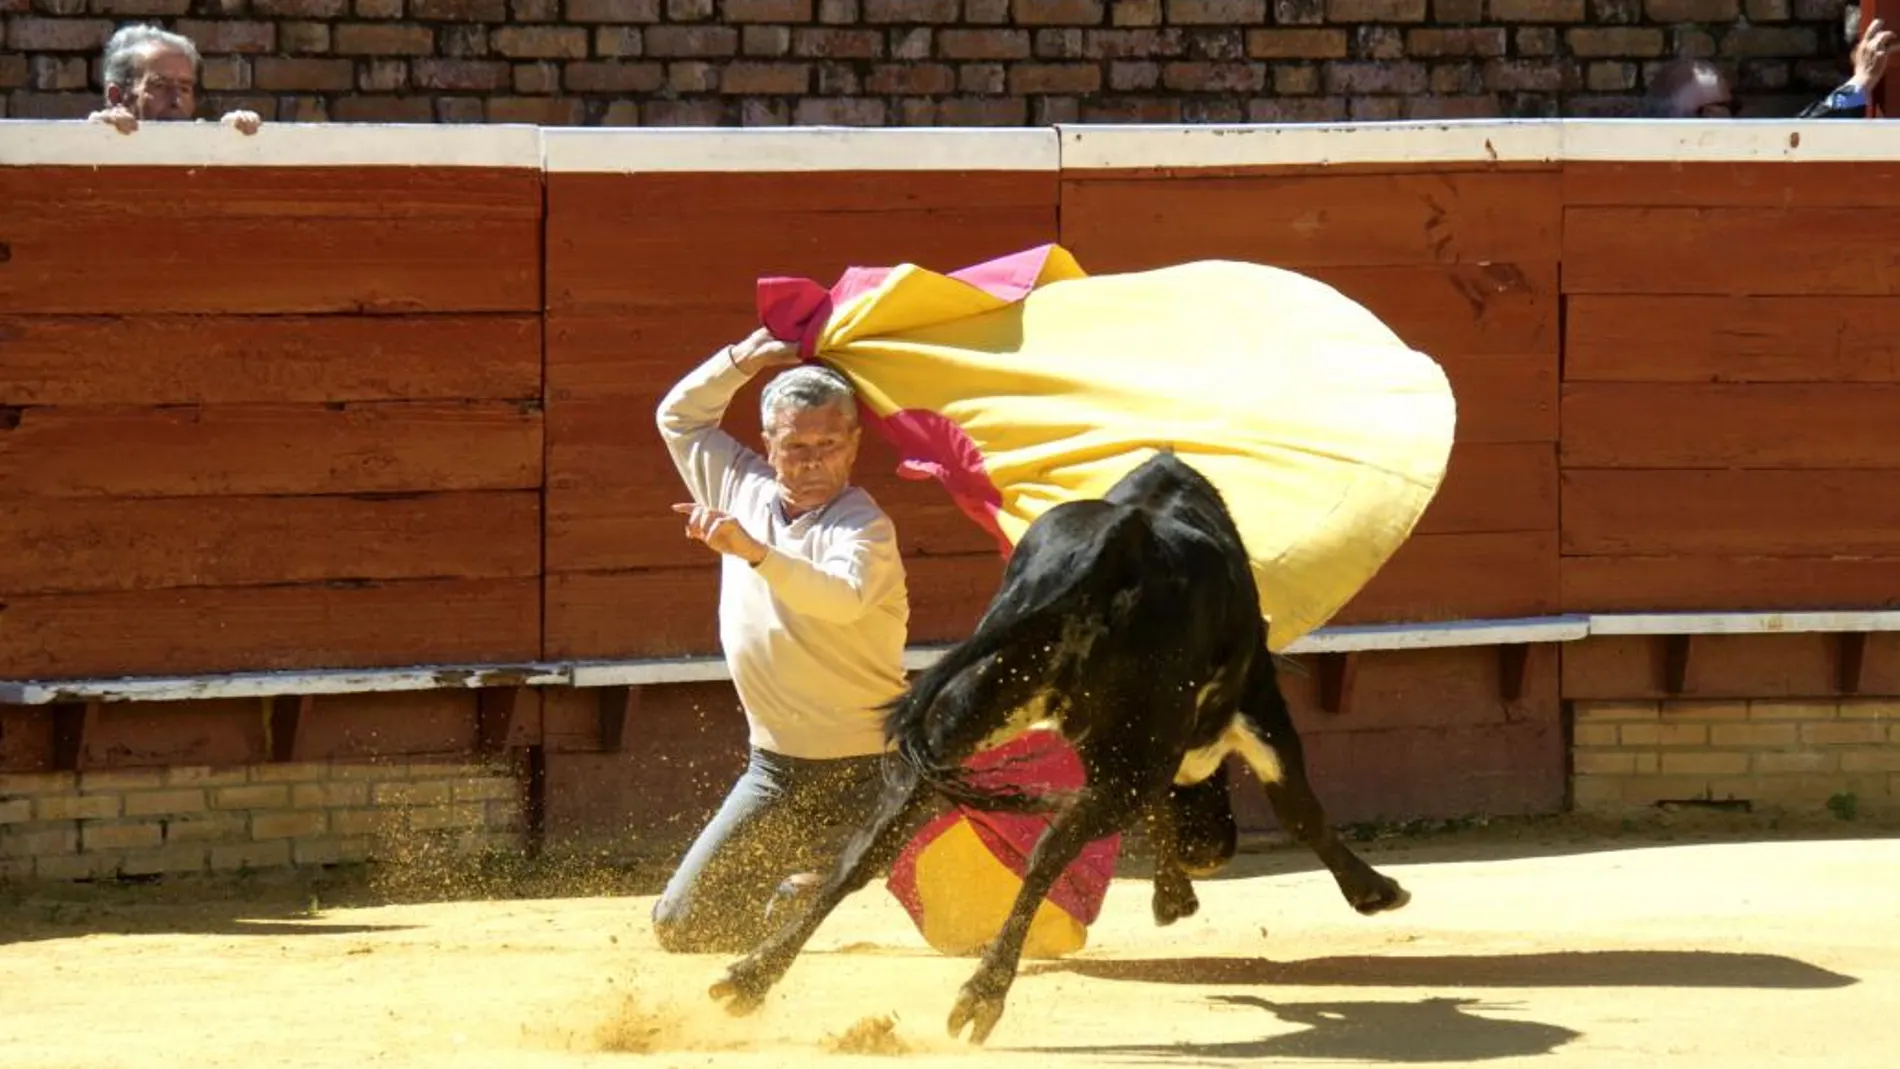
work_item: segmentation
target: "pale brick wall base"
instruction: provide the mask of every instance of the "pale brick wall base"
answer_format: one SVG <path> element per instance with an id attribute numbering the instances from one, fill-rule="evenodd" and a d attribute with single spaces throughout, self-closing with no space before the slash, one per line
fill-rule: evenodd
<path id="1" fill-rule="evenodd" d="M 1775 700 L 1735 701 L 1579 702 L 1575 706 L 1573 804 L 1581 812 L 1612 813 L 1674 800 L 1749 801 L 1754 807 L 1793 812 L 1826 812 L 1831 799 L 1849 795 L 1860 812 L 1900 811 L 1900 699 L 1848 699 L 1805 701 Z"/>
<path id="2" fill-rule="evenodd" d="M 421 839 L 463 854 L 521 847 L 522 818 L 518 784 L 510 768 L 458 763 L 408 762 L 367 764 L 338 762 L 253 765 L 227 768 L 181 767 L 96 772 L 0 775 L 0 877 L 62 880 L 279 868 L 381 859 L 408 854 Z"/>

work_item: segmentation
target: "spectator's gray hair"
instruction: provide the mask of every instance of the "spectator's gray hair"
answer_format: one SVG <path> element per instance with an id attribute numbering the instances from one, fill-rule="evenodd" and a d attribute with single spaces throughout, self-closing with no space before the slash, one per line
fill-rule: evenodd
<path id="1" fill-rule="evenodd" d="M 769 382 L 761 396 L 761 422 L 769 427 L 774 413 L 784 408 L 815 409 L 833 405 L 840 407 L 855 424 L 857 420 L 856 394 L 851 385 L 841 374 L 829 368 L 815 365 L 801 365 L 781 373 Z"/>
<path id="2" fill-rule="evenodd" d="M 194 43 L 186 37 L 149 24 L 126 25 L 116 31 L 106 43 L 103 56 L 102 85 L 130 88 L 143 69 L 145 53 L 153 45 L 178 51 L 189 57 L 195 72 L 201 65 L 201 56 Z"/>
<path id="3" fill-rule="evenodd" d="M 1858 44 L 1861 33 L 1861 8 L 1858 4 L 1845 7 L 1843 31 L 1846 44 L 1851 48 Z"/>
<path id="4" fill-rule="evenodd" d="M 1685 118 L 1689 116 L 1680 109 L 1677 98 L 1680 93 L 1703 76 L 1720 77 L 1720 69 L 1707 60 L 1699 58 L 1681 58 L 1666 63 L 1656 71 L 1640 106 L 1640 116 L 1647 118 Z"/>

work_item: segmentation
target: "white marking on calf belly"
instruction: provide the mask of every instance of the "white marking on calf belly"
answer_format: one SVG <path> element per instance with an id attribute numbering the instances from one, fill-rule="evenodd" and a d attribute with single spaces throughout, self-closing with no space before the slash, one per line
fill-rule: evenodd
<path id="1" fill-rule="evenodd" d="M 1046 688 L 1037 693 L 1028 701 L 1010 711 L 1004 723 L 984 737 L 977 745 L 977 751 L 987 750 L 1008 743 L 1032 728 L 1054 726 L 1051 707 L 1054 694 Z"/>
<path id="2" fill-rule="evenodd" d="M 1262 783 L 1277 783 L 1283 778 L 1283 769 L 1274 751 L 1251 731 L 1240 717 L 1235 716 L 1213 743 L 1184 755 L 1174 780 L 1175 785 L 1185 786 L 1202 782 L 1211 776 L 1228 754 L 1238 753 Z"/>

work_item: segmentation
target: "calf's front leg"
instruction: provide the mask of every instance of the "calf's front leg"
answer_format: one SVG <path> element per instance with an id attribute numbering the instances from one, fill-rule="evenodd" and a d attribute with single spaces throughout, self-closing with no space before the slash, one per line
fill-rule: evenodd
<path id="1" fill-rule="evenodd" d="M 1070 805 L 1055 815 L 1032 851 L 1021 887 L 1003 927 L 985 949 L 974 975 L 963 986 L 948 1018 L 948 1034 L 957 1038 L 969 1024 L 971 1043 L 984 1043 L 1002 1016 L 1034 914 L 1060 874 L 1077 858 L 1085 844 L 1125 828 L 1134 819 L 1146 793 L 1137 786 L 1107 781 L 1091 773 L 1089 785 L 1080 791 Z"/>

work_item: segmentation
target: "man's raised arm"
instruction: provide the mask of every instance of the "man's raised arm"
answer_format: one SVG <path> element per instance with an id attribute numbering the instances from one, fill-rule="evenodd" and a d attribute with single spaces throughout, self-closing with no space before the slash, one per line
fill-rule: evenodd
<path id="1" fill-rule="evenodd" d="M 761 330 L 741 342 L 721 349 L 677 383 L 663 398 L 656 413 L 657 428 L 695 502 L 722 510 L 729 509 L 736 488 L 748 477 L 773 477 L 765 460 L 719 426 L 734 396 L 764 367 L 797 362 L 795 352 Z"/>

